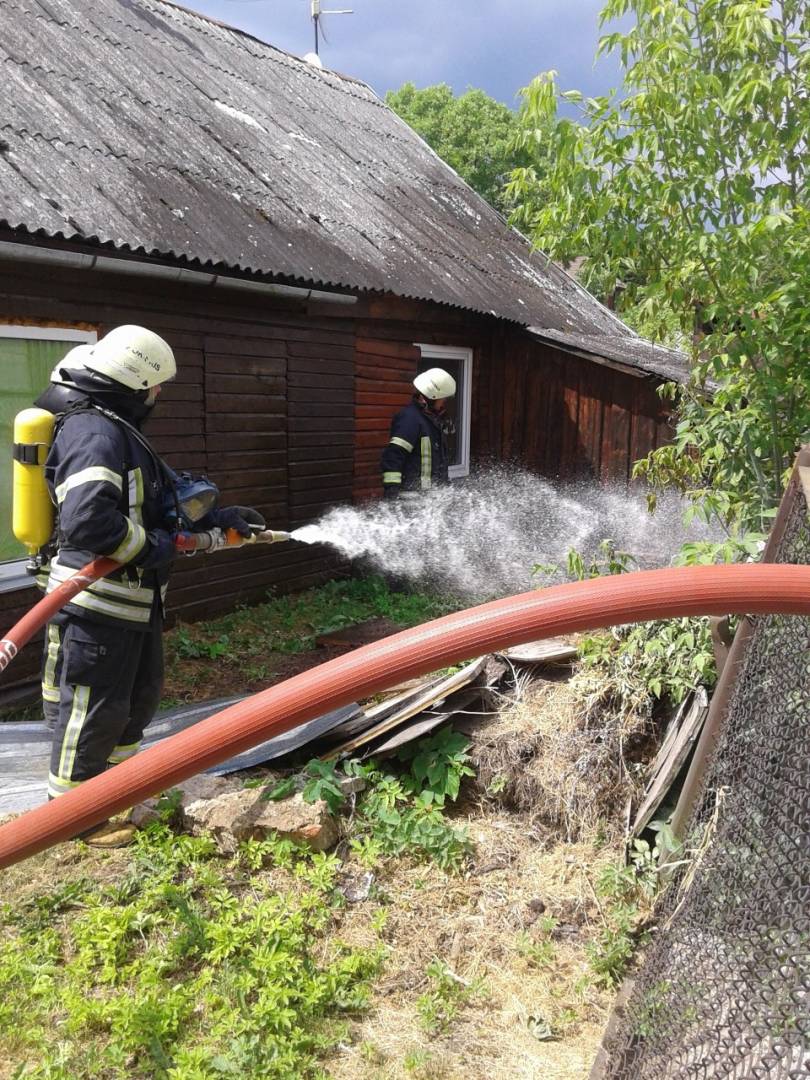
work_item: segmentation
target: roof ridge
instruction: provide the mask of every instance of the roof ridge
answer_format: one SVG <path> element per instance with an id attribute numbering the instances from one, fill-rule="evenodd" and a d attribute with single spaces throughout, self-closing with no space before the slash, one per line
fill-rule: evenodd
<path id="1" fill-rule="evenodd" d="M 341 79 L 367 88 L 375 93 L 368 83 L 363 80 L 328 67 L 318 68 L 310 64 L 302 57 L 263 39 L 248 31 L 193 9 L 174 0 L 152 0 L 153 3 L 173 8 L 187 14 L 192 15 L 204 21 L 247 38 L 305 65 L 315 71 L 322 70 Z"/>

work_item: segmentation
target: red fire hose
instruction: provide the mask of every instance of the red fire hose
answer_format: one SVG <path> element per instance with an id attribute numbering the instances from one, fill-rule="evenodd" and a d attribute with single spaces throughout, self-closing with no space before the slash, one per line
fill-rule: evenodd
<path id="1" fill-rule="evenodd" d="M 109 558 L 99 557 L 87 564 L 65 581 L 59 584 L 17 622 L 0 642 L 0 674 L 4 671 L 19 652 L 39 629 L 45 625 L 51 617 L 80 592 L 97 580 L 120 568 L 121 564 Z M 189 554 L 208 550 L 212 545 L 213 530 L 199 533 L 180 532 L 173 537 L 177 553 Z M 237 548 L 249 543 L 274 543 L 290 538 L 288 533 L 271 530 L 266 530 L 248 539 L 243 538 L 232 528 L 224 534 L 225 548 Z"/>
<path id="2" fill-rule="evenodd" d="M 119 568 L 121 564 L 109 558 L 97 558 L 86 565 L 64 582 L 58 585 L 18 621 L 0 642 L 0 673 L 4 670 L 33 635 L 63 606 L 92 583 Z"/>
<path id="3" fill-rule="evenodd" d="M 316 716 L 407 679 L 480 654 L 543 637 L 653 619 L 699 615 L 754 614 L 778 613 L 810 616 L 810 567 L 774 563 L 654 570 L 567 584 L 506 598 L 439 619 L 356 650 L 259 693 L 171 737 L 55 799 L 0 827 L 0 867 L 8 866 L 88 828 L 112 815 L 197 773 Z"/>

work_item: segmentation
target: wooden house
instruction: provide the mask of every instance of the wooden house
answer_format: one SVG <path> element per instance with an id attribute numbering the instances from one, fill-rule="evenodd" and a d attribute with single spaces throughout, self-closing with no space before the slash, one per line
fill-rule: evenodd
<path id="1" fill-rule="evenodd" d="M 408 400 L 419 365 L 448 367 L 459 379 L 455 478 L 485 460 L 513 460 L 550 477 L 588 474 L 598 479 L 626 481 L 633 461 L 670 436 L 667 417 L 656 390 L 662 381 L 687 377 L 685 358 L 641 340 L 567 274 L 535 250 L 449 168 L 364 83 L 315 66 L 166 0 L 0 0 L 0 432 L 10 447 L 12 416 L 40 391 L 53 364 L 72 345 L 123 323 L 140 323 L 162 334 L 176 350 L 180 375 L 167 387 L 148 429 L 157 448 L 175 468 L 205 471 L 222 487 L 223 500 L 258 506 L 274 527 L 289 528 L 315 519 L 333 504 L 376 497 L 381 490 L 378 463 L 391 415 Z M 192 619 L 263 598 L 270 588 L 297 589 L 324 579 L 334 568 L 327 550 L 286 545 L 229 558 L 185 560 L 178 568 L 170 595 L 173 614 Z M 10 453 L 0 472 L 0 621 L 10 624 L 35 599 L 10 536 Z"/>

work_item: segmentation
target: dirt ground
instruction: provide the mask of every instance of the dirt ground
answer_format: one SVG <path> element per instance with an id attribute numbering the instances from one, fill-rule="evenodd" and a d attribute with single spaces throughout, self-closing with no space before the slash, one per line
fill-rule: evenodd
<path id="1" fill-rule="evenodd" d="M 252 677 L 223 657 L 213 658 L 185 658 L 176 669 L 168 668 L 163 691 L 164 701 L 179 704 L 199 702 L 257 692 L 325 662 L 345 652 L 343 648 L 322 647 L 297 653 L 267 652 Z"/>

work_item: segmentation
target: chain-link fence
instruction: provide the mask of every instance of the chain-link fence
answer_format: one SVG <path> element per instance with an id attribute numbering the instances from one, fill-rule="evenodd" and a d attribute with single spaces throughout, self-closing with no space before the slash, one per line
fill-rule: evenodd
<path id="1" fill-rule="evenodd" d="M 657 915 L 655 937 L 625 1002 L 616 1011 L 593 1075 L 609 1080 L 744 1078 L 810 1079 L 810 619 L 793 615 L 755 618 L 732 687 L 717 742 L 688 831 L 685 863 L 677 868 Z M 810 564 L 810 530 L 807 501 L 795 476 L 769 554 L 773 561 Z"/>

